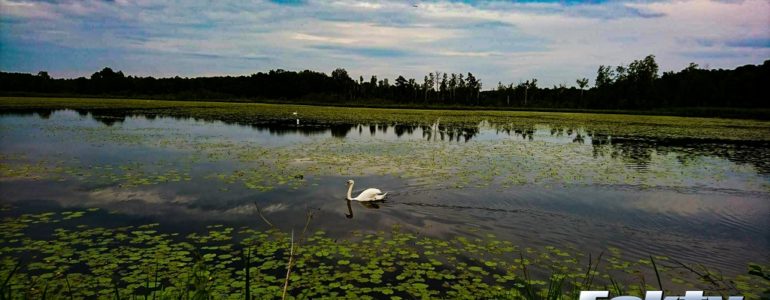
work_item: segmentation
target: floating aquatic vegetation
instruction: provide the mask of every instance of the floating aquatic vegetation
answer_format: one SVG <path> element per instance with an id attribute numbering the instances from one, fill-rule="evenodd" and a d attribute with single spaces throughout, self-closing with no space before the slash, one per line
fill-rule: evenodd
<path id="1" fill-rule="evenodd" d="M 9 185 L 31 180 L 75 182 L 85 189 L 148 189 L 153 185 L 212 185 L 215 192 L 246 188 L 249 192 L 286 191 L 314 185 L 318 177 L 392 176 L 411 186 L 460 189 L 470 188 L 505 189 L 514 186 L 606 186 L 651 189 L 735 190 L 766 195 L 770 185 L 762 162 L 770 125 L 764 121 L 524 112 L 476 112 L 360 109 L 274 105 L 90 99 L 0 99 L 0 110 L 9 111 L 22 107 L 87 109 L 95 117 L 110 108 L 110 118 L 64 119 L 60 122 L 36 122 L 31 129 L 12 122 L 0 122 L 0 137 L 4 142 L 23 131 L 27 140 L 46 142 L 33 154 L 12 143 L 5 144 L 0 154 L 0 180 Z M 281 296 L 291 236 L 285 232 L 215 226 L 192 235 L 163 231 L 160 224 L 120 227 L 91 227 L 79 222 L 90 214 L 69 208 L 64 212 L 7 217 L 0 226 L 0 280 L 9 279 L 0 291 L 9 298 L 74 297 L 210 295 L 217 298 L 270 297 Z M 291 297 L 456 298 L 509 298 L 546 296 L 557 289 L 566 293 L 585 287 L 589 278 L 606 289 L 633 294 L 656 288 L 652 258 L 624 257 L 618 248 L 608 248 L 595 271 L 586 267 L 599 261 L 596 253 L 588 256 L 568 247 L 528 248 L 481 234 L 482 238 L 458 236 L 443 240 L 396 230 L 385 232 L 358 232 L 348 239 L 336 240 L 324 234 L 308 234 L 300 244 L 288 286 Z M 738 291 L 750 297 L 768 287 L 758 274 L 766 274 L 767 267 L 754 263 L 748 274 L 713 282 L 719 276 L 708 268 L 689 265 L 690 271 L 666 257 L 654 257 L 666 288 L 695 286 L 716 291 Z M 227 134 L 237 126 L 227 126 L 225 132 L 206 132 L 207 123 L 158 118 L 148 123 L 144 116 L 163 116 L 253 124 L 281 121 L 294 110 L 302 111 L 303 124 L 317 123 L 309 135 L 295 128 L 283 128 L 265 134 L 295 133 L 277 144 L 257 134 L 259 130 L 247 130 L 244 136 Z M 689 146 L 638 147 L 638 141 L 652 144 L 680 139 L 691 141 Z M 710 141 L 717 150 L 698 153 L 699 141 Z M 10 207 L 2 204 L 3 215 L 12 215 Z M 735 159 L 731 151 L 751 154 Z M 42 231 L 51 236 L 34 236 Z"/>
<path id="2" fill-rule="evenodd" d="M 614 293 L 640 295 L 643 291 L 656 289 L 654 272 L 667 290 L 685 287 L 704 289 L 723 294 L 740 293 L 748 298 L 757 297 L 770 288 L 770 284 L 762 265 L 751 264 L 747 275 L 734 278 L 716 277 L 717 272 L 684 264 L 662 256 L 634 261 L 626 260 L 618 248 L 609 248 L 606 253 L 593 256 L 551 246 L 538 249 L 518 246 L 489 234 L 481 238 L 457 237 L 447 240 L 424 237 L 394 227 L 388 232 L 354 232 L 351 239 L 335 240 L 318 231 L 301 236 L 293 256 L 294 263 L 288 283 L 288 296 L 293 298 L 342 297 L 367 298 L 528 298 L 552 295 L 574 296 L 577 291 L 594 288 L 615 289 Z M 0 223 L 0 276 L 5 282 L 0 290 L 6 298 L 121 297 L 146 296 L 164 298 L 196 297 L 204 294 L 210 297 L 240 299 L 248 295 L 259 298 L 280 298 L 289 254 L 290 235 L 276 229 L 264 231 L 213 225 L 186 236 L 162 231 L 159 224 L 117 227 L 93 227 L 81 224 L 78 219 L 103 212 L 92 210 L 57 213 L 28 214 L 4 218 Z M 51 238 L 38 239 L 26 235 L 30 230 L 51 232 Z"/>
<path id="3" fill-rule="evenodd" d="M 192 135 L 171 125 L 165 130 L 160 125 L 128 126 L 92 126 L 69 122 L 66 126 L 46 123 L 40 124 L 41 130 L 62 140 L 79 140 L 90 148 L 110 147 L 127 151 L 152 152 L 152 156 L 142 157 L 142 162 L 126 160 L 119 156 L 110 158 L 116 161 L 104 165 L 59 153 L 41 159 L 7 153 L 0 157 L 0 174 L 4 178 L 65 180 L 75 178 L 86 181 L 96 181 L 130 187 L 134 186 L 191 180 L 191 169 L 201 165 L 217 163 L 208 174 L 199 174 L 202 178 L 219 180 L 229 184 L 238 182 L 250 190 L 267 191 L 280 187 L 297 188 L 315 176 L 364 176 L 376 174 L 405 178 L 417 184 L 438 184 L 453 188 L 476 187 L 505 187 L 528 184 L 549 185 L 618 185 L 643 187 L 734 189 L 764 192 L 770 191 L 770 183 L 757 168 L 760 164 L 736 163 L 712 156 L 691 154 L 687 152 L 648 150 L 641 152 L 634 148 L 617 147 L 610 143 L 553 142 L 527 139 L 545 132 L 575 140 L 579 136 L 601 138 L 591 129 L 575 129 L 560 126 L 556 123 L 520 125 L 514 119 L 505 123 L 486 121 L 472 125 L 473 129 L 449 129 L 436 124 L 417 130 L 428 136 L 427 140 L 401 139 L 371 139 L 361 142 L 355 135 L 349 139 L 321 138 L 306 139 L 279 145 L 264 145 L 257 141 L 222 135 Z M 488 140 L 473 140 L 464 143 L 434 142 L 429 135 L 456 134 L 459 138 L 464 132 L 481 130 L 485 132 L 493 129 L 515 133 Z M 268 120 L 280 117 L 279 107 L 268 106 L 254 118 L 264 117 Z M 529 122 L 552 122 L 555 116 L 539 115 L 525 118 Z M 435 117 L 431 111 L 390 113 L 412 117 L 422 114 Z M 692 125 L 673 122 L 667 126 L 683 128 Z M 582 120 L 583 116 L 556 114 L 561 117 L 578 118 Z M 732 132 L 735 127 L 722 124 L 723 130 Z M 227 108 L 222 103 L 215 103 L 218 109 Z M 606 116 L 611 120 L 623 120 L 617 116 Z M 324 111 L 328 108 L 305 108 Z M 263 114 L 277 113 L 270 118 Z M 717 119 L 716 125 L 727 121 Z M 666 136 L 647 132 L 651 136 Z M 761 121 L 752 126 L 763 126 Z"/>

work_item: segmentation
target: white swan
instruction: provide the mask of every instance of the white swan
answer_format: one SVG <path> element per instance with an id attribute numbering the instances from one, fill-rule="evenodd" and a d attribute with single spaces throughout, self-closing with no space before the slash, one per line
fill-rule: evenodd
<path id="1" fill-rule="evenodd" d="M 348 187 L 347 196 L 346 200 L 361 201 L 377 201 L 382 200 L 386 197 L 387 193 L 382 193 L 382 191 L 378 189 L 374 188 L 370 188 L 365 190 L 355 198 L 352 198 L 351 194 L 353 189 L 354 181 L 349 179 L 347 182 Z"/>

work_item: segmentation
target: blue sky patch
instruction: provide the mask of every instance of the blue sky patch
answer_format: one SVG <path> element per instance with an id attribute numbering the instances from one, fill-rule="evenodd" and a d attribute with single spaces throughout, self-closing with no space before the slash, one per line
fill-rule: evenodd
<path id="1" fill-rule="evenodd" d="M 352 76 L 394 78 L 399 75 L 419 79 L 429 72 L 472 72 L 486 83 L 514 83 L 535 77 L 544 85 L 573 84 L 576 78 L 594 78 L 598 65 L 626 64 L 651 54 L 656 55 L 661 71 L 680 70 L 692 62 L 717 68 L 733 68 L 740 65 L 761 63 L 770 57 L 770 33 L 767 28 L 770 3 L 765 0 L 724 1 L 677 0 L 635 1 L 523 0 L 519 1 L 419 0 L 397 1 L 308 1 L 304 0 L 222 1 L 191 0 L 178 2 L 150 1 L 133 2 L 103 1 L 78 6 L 68 1 L 32 1 L 6 0 L 0 10 L 0 71 L 35 73 L 44 70 L 57 77 L 87 76 L 107 66 L 127 74 L 181 77 L 250 74 L 277 68 L 326 71 L 339 67 L 346 68 Z"/>

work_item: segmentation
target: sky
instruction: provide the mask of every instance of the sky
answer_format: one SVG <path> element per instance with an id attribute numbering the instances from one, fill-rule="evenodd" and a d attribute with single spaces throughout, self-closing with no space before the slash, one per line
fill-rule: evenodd
<path id="1" fill-rule="evenodd" d="M 563 84 L 574 87 L 576 78 L 588 77 L 592 83 L 599 65 L 621 65 L 653 53 L 662 71 L 681 70 L 692 61 L 706 68 L 732 68 L 747 64 L 760 64 L 770 58 L 770 0 L 720 1 L 699 0 L 645 1 L 471 1 L 364 1 L 330 0 L 218 1 L 188 0 L 184 1 L 118 0 L 108 1 L 0 0 L 0 71 L 35 73 L 46 70 L 54 77 L 85 77 L 107 66 L 130 75 L 163 77 L 182 76 L 247 75 L 272 69 L 330 71 L 340 67 L 347 69 L 352 77 L 377 75 L 381 79 L 400 75 L 420 81 L 427 72 L 472 73 L 482 80 L 485 89 L 495 87 L 498 82 L 517 83 L 534 77 L 542 87 Z"/>

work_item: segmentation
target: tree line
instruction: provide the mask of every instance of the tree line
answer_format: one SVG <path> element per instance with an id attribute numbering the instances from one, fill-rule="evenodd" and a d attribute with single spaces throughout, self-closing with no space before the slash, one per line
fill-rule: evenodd
<path id="1" fill-rule="evenodd" d="M 163 78 L 129 76 L 108 67 L 92 74 L 90 78 L 62 79 L 53 78 L 45 71 L 33 74 L 0 72 L 0 93 L 7 95 L 44 95 L 97 96 L 195 100 L 277 101 L 322 104 L 390 104 L 412 106 L 469 106 L 526 108 L 650 109 L 672 107 L 707 107 L 770 108 L 770 59 L 759 65 L 744 65 L 731 70 L 702 68 L 693 63 L 681 71 L 660 73 L 653 54 L 626 65 L 612 66 L 599 66 L 592 86 L 589 78 L 578 78 L 572 86 L 561 84 L 550 87 L 540 87 L 536 78 L 505 84 L 501 82 L 491 89 L 482 90 L 482 81 L 471 73 L 445 73 L 437 71 L 425 75 L 421 80 L 399 76 L 392 81 L 377 76 L 352 78 L 345 69 L 339 68 L 328 74 L 308 70 L 297 72 L 278 69 L 245 76 L 228 76 L 183 78 L 179 77 Z"/>

